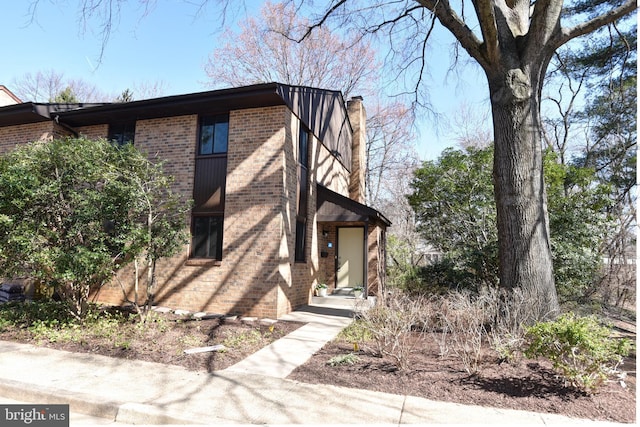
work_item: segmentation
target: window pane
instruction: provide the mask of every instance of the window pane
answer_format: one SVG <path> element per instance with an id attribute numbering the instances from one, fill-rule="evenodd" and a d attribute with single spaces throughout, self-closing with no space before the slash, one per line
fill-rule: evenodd
<path id="1" fill-rule="evenodd" d="M 307 213 L 308 199 L 308 172 L 306 167 L 299 165 L 298 168 L 298 186 L 297 215 L 300 216 L 306 217 Z"/>
<path id="2" fill-rule="evenodd" d="M 296 221 L 295 251 L 295 261 L 305 261 L 305 253 L 306 231 L 306 222 L 298 220 L 300 221 Z"/>
<path id="3" fill-rule="evenodd" d="M 214 125 L 211 123 L 206 123 L 203 118 L 203 123 L 201 123 L 200 131 L 200 135 L 199 154 L 202 155 L 212 154 L 213 152 Z"/>
<path id="4" fill-rule="evenodd" d="M 121 146 L 127 143 L 133 143 L 135 134 L 135 122 L 131 122 L 110 124 L 107 139 L 113 142 L 119 146 Z"/>
<path id="5" fill-rule="evenodd" d="M 302 165 L 306 167 L 308 166 L 308 132 L 301 125 L 299 135 L 299 145 L 298 162 Z"/>
<path id="6" fill-rule="evenodd" d="M 215 126 L 215 142 L 214 153 L 227 153 L 228 137 L 228 119 L 225 117 L 221 118 L 222 121 L 218 121 Z"/>
<path id="7" fill-rule="evenodd" d="M 192 256 L 196 258 L 203 258 L 207 257 L 208 226 L 209 218 L 207 217 L 194 217 L 192 252 Z"/>
<path id="8" fill-rule="evenodd" d="M 194 258 L 206 258 L 222 260 L 222 240 L 223 216 L 212 216 L 210 217 L 193 217 L 193 223 L 192 252 L 191 256 Z"/>
<path id="9" fill-rule="evenodd" d="M 222 259 L 222 224 L 223 222 L 222 217 L 210 217 L 209 244 L 209 253 L 208 257 L 220 260 Z"/>

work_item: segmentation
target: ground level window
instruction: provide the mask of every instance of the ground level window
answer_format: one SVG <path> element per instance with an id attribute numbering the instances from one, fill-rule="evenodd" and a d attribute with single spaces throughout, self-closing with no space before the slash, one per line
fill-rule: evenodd
<path id="1" fill-rule="evenodd" d="M 223 216 L 194 216 L 192 228 L 192 258 L 204 258 L 216 260 L 222 260 L 222 242 L 223 220 Z"/>
<path id="2" fill-rule="evenodd" d="M 306 259 L 305 255 L 306 239 L 306 221 L 297 220 L 296 223 L 295 248 L 295 261 L 300 262 L 304 262 Z"/>

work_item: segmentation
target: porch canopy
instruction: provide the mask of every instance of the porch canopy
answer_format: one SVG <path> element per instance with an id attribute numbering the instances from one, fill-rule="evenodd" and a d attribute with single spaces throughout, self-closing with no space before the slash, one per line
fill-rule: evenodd
<path id="1" fill-rule="evenodd" d="M 349 198 L 332 191 L 318 183 L 317 188 L 317 222 L 366 222 L 381 223 L 388 227 L 392 223 L 378 211 Z"/>

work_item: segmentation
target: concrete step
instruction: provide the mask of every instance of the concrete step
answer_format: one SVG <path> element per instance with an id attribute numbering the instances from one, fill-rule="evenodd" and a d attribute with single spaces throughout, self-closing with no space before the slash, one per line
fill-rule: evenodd
<path id="1" fill-rule="evenodd" d="M 353 295 L 330 294 L 326 297 L 313 296 L 311 303 L 313 305 L 326 306 L 347 307 L 353 309 L 353 308 L 370 307 L 375 303 L 375 297 L 361 298 L 356 299 Z"/>

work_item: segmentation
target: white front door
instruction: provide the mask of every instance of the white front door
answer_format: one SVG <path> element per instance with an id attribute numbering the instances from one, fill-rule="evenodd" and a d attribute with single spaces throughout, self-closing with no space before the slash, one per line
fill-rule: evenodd
<path id="1" fill-rule="evenodd" d="M 336 287 L 338 288 L 345 287 L 364 286 L 364 227 L 340 227 L 338 230 L 338 240 L 336 274 L 337 280 Z"/>

